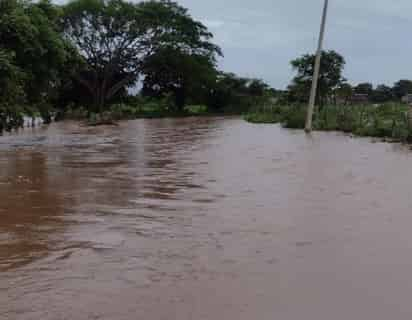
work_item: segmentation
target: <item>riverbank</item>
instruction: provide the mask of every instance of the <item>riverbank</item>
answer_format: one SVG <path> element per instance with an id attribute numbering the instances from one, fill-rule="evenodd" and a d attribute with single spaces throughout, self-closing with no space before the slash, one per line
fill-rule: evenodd
<path id="1" fill-rule="evenodd" d="M 325 131 L 341 131 L 359 136 L 365 136 L 383 138 L 396 142 L 412 142 L 412 122 L 408 115 L 409 108 L 405 105 L 397 104 L 385 104 L 378 106 L 369 105 L 347 106 L 339 106 L 333 105 L 324 107 L 315 113 L 313 122 L 314 130 Z M 252 123 L 280 123 L 283 127 L 288 128 L 303 129 L 305 125 L 306 111 L 306 106 L 274 106 L 270 108 L 260 109 L 252 111 L 244 116 L 245 120 Z"/>
<path id="2" fill-rule="evenodd" d="M 83 121 L 92 126 L 99 125 L 115 125 L 118 121 L 125 120 L 148 119 L 178 118 L 197 117 L 212 117 L 226 115 L 235 115 L 232 113 L 223 111 L 219 112 L 211 110 L 206 106 L 202 105 L 189 105 L 180 110 L 169 108 L 155 103 L 135 106 L 124 104 L 117 104 L 112 106 L 103 112 L 97 113 L 91 112 L 83 108 L 69 109 L 60 115 L 58 119 L 66 119 Z"/>

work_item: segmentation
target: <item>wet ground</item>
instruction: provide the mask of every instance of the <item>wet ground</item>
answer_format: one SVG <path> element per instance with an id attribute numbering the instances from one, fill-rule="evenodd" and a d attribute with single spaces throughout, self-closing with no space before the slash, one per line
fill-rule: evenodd
<path id="1" fill-rule="evenodd" d="M 355 139 L 336 133 L 317 133 L 311 138 L 298 131 L 288 131 L 272 125 L 251 125 L 239 119 L 201 118 L 202 119 L 144 120 L 125 122 L 116 127 L 86 128 L 70 122 L 55 124 L 48 128 L 28 129 L 17 135 L 0 137 L 0 319 L 23 320 L 99 319 L 112 320 L 217 320 L 274 320 L 412 319 L 412 151 L 396 144 L 372 143 L 370 139 Z"/>

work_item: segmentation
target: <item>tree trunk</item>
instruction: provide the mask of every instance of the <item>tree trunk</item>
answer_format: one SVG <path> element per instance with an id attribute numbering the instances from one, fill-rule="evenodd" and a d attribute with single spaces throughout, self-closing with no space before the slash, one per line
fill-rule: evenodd
<path id="1" fill-rule="evenodd" d="M 184 87 L 180 87 L 175 90 L 175 103 L 176 111 L 181 112 L 182 112 L 185 106 L 186 102 L 186 96 L 185 89 Z"/>
<path id="2" fill-rule="evenodd" d="M 93 107 L 92 109 L 94 113 L 98 113 L 100 110 L 100 91 L 97 87 L 93 92 Z"/>
<path id="3" fill-rule="evenodd" d="M 101 113 L 104 109 L 106 102 L 104 89 L 98 84 L 94 87 L 96 88 L 93 92 L 93 112 L 97 113 Z"/>

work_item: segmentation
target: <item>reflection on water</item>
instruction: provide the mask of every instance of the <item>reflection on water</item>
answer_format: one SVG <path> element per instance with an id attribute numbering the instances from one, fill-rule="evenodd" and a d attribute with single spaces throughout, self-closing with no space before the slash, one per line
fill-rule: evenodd
<path id="1" fill-rule="evenodd" d="M 412 265 L 411 207 L 412 153 L 405 147 L 356 139 L 333 133 L 317 133 L 311 138 L 298 131 L 288 131 L 275 126 L 255 126 L 234 118 L 193 118 L 189 119 L 142 120 L 126 122 L 114 127 L 83 127 L 71 122 L 55 124 L 47 129 L 39 128 L 0 138 L 0 319 L 197 319 L 400 319 L 410 319 L 412 312 L 409 298 L 412 293 L 412 279 L 408 276 Z"/>
<path id="2" fill-rule="evenodd" d="M 0 270 L 19 266 L 47 254 L 50 245 L 53 241 L 53 234 L 61 231 L 62 224 L 59 219 L 62 212 L 60 193 L 51 185 L 52 179 L 48 173 L 44 155 L 40 153 L 19 151 L 14 153 L 7 154 L 7 158 L 0 161 L 0 197 L 1 201 L 0 208 L 1 221 L 0 226 Z"/>

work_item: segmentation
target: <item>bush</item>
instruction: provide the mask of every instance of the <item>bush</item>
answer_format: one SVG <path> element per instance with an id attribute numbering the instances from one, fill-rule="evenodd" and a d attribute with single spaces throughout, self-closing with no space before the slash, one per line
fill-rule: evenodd
<path id="1" fill-rule="evenodd" d="M 282 118 L 284 115 L 287 107 L 268 103 L 270 104 L 264 104 L 255 106 L 248 112 L 243 116 L 246 121 L 253 123 L 277 123 L 282 122 Z"/>
<path id="2" fill-rule="evenodd" d="M 111 114 L 113 119 L 119 120 L 122 119 L 134 119 L 138 113 L 139 109 L 130 105 L 124 104 L 116 104 L 111 106 L 109 111 Z"/>
<path id="3" fill-rule="evenodd" d="M 89 113 L 87 109 L 81 106 L 79 107 L 69 106 L 65 112 L 64 110 L 64 114 L 59 117 L 59 119 L 62 118 L 76 120 L 86 119 L 88 117 Z"/>
<path id="4" fill-rule="evenodd" d="M 245 115 L 244 118 L 247 121 L 253 123 L 279 123 L 281 119 L 281 115 L 273 112 L 260 113 L 258 112 L 253 112 Z"/>
<path id="5" fill-rule="evenodd" d="M 351 133 L 362 136 L 367 136 L 389 138 L 395 141 L 412 141 L 412 127 L 407 116 L 408 112 L 408 107 L 404 105 L 396 104 L 391 103 L 378 106 L 368 105 L 344 106 L 334 105 L 326 106 L 315 112 L 313 120 L 314 130 L 333 130 Z M 278 106 L 269 108 L 256 107 L 252 112 L 245 115 L 245 120 L 256 123 L 275 123 L 280 122 L 285 128 L 304 128 L 306 117 L 306 106 Z"/>
<path id="6" fill-rule="evenodd" d="M 282 124 L 285 128 L 302 129 L 305 127 L 306 115 L 306 110 L 307 109 L 302 106 L 292 106 L 287 110 L 281 118 Z"/>
<path id="7" fill-rule="evenodd" d="M 205 105 L 189 105 L 184 108 L 184 111 L 190 114 L 197 115 L 204 114 L 208 113 L 208 107 Z"/>
<path id="8" fill-rule="evenodd" d="M 0 134 L 4 131 L 10 131 L 14 129 L 20 128 L 24 126 L 24 108 L 20 106 L 12 106 L 0 105 Z"/>

